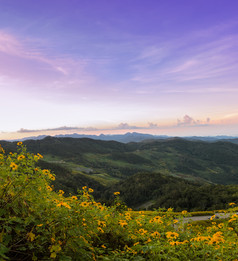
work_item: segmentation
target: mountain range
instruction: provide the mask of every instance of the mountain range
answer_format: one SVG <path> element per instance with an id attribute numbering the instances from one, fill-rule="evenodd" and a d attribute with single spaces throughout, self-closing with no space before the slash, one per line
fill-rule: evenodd
<path id="1" fill-rule="evenodd" d="M 76 134 L 78 133 L 71 134 L 67 134 L 63 135 L 63 134 L 53 136 L 53 137 L 60 138 L 88 138 L 98 140 L 102 140 L 109 141 L 111 140 L 120 142 L 124 143 L 133 142 L 139 142 L 145 140 L 166 139 L 170 138 L 174 138 L 175 137 L 164 135 L 156 135 L 146 134 L 134 132 L 129 132 L 124 134 L 106 135 L 102 134 L 98 135 Z M 238 144 L 238 137 L 234 136 L 231 136 L 221 135 L 219 136 L 191 136 L 183 137 L 183 139 L 190 140 L 198 140 L 210 142 L 214 142 L 219 140 L 223 140 L 231 142 Z M 22 139 L 10 140 L 12 141 L 16 141 L 35 140 L 39 140 L 43 139 L 47 137 L 47 135 L 41 135 L 37 136 L 32 136 L 26 137 Z"/>

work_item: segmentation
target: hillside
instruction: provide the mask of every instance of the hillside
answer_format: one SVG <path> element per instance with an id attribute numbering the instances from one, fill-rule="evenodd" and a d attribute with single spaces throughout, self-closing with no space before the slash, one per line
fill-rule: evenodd
<path id="1" fill-rule="evenodd" d="M 24 142 L 30 152 L 43 154 L 44 159 L 38 162 L 40 167 L 50 169 L 55 173 L 57 177 L 53 184 L 56 190 L 62 189 L 68 194 L 76 194 L 78 189 L 86 185 L 93 188 L 95 198 L 110 203 L 110 195 L 115 191 L 120 191 L 125 202 L 132 207 L 168 207 L 172 206 L 178 210 L 185 209 L 189 210 L 223 208 L 231 198 L 237 200 L 236 186 L 223 186 L 228 185 L 238 185 L 238 145 L 229 142 L 221 141 L 212 143 L 200 141 L 192 141 L 176 138 L 164 140 L 151 140 L 135 143 L 136 142 L 126 144 L 113 141 L 104 141 L 85 138 L 80 139 L 70 138 L 59 138 L 47 137 L 41 140 L 28 140 Z M 16 150 L 16 143 L 0 142 L 7 152 Z"/>
<path id="2" fill-rule="evenodd" d="M 136 143 L 130 143 L 126 144 L 113 141 L 106 141 L 94 140 L 86 138 L 81 139 L 65 138 L 56 138 L 48 137 L 44 139 L 36 141 L 30 140 L 24 142 L 30 152 L 36 153 L 38 152 L 44 155 L 46 160 L 55 157 L 55 160 L 63 160 L 67 163 L 76 164 L 70 166 L 76 171 L 78 166 L 89 168 L 93 170 L 91 174 L 95 174 L 106 173 L 111 176 L 122 179 L 142 171 L 152 172 L 156 172 L 195 181 L 206 182 L 221 184 L 238 184 L 238 145 L 227 142 L 218 142 L 212 143 L 197 141 L 189 141 L 177 138 L 173 139 L 154 141 L 155 140 Z"/>
<path id="3" fill-rule="evenodd" d="M 0 225 L 2 229 L 0 245 L 0 260 L 98 260 L 221 260 L 234 260 L 237 256 L 237 223 L 238 219 L 236 202 L 229 202 L 227 214 L 219 213 L 219 220 L 213 219 L 217 216 L 211 211 L 206 221 L 194 222 L 190 219 L 188 211 L 174 212 L 172 208 L 152 211 L 131 211 L 121 201 L 119 191 L 112 193 L 113 199 L 109 207 L 94 200 L 92 195 L 93 189 L 85 186 L 74 195 L 68 195 L 61 189 L 57 192 L 53 190 L 51 182 L 55 180 L 55 175 L 48 170 L 39 168 L 36 164 L 42 155 L 28 153 L 25 147 L 19 142 L 17 153 L 6 153 L 0 146 Z M 142 173 L 130 177 L 127 182 L 123 181 L 119 186 L 125 196 L 132 196 L 132 200 L 139 196 L 141 191 L 149 197 L 153 194 L 158 195 L 164 187 L 169 186 L 166 194 L 159 196 L 158 200 L 167 195 L 176 200 L 172 187 L 177 188 L 184 184 L 181 190 L 190 188 L 190 182 L 155 174 Z M 229 200 L 234 198 L 230 192 Z M 222 195 L 223 200 L 229 199 Z M 230 186 L 227 190 L 232 192 Z M 68 169 L 60 169 L 64 172 Z M 130 194 L 126 195 L 127 189 Z M 55 170 L 59 171 L 56 165 Z M 217 190 L 218 194 L 222 190 Z M 202 199 L 198 194 L 198 199 Z M 203 192 L 208 193 L 207 189 Z"/>
<path id="4" fill-rule="evenodd" d="M 185 180 L 155 173 L 139 173 L 112 186 L 105 191 L 102 198 L 110 199 L 110 195 L 115 191 L 120 191 L 122 199 L 130 207 L 138 209 L 144 208 L 148 209 L 173 207 L 175 211 L 180 211 L 184 210 L 191 211 L 212 210 L 217 209 L 223 209 L 227 207 L 229 202 L 238 201 L 238 192 L 237 194 L 238 185 L 208 185 L 210 184 L 203 185 Z"/>

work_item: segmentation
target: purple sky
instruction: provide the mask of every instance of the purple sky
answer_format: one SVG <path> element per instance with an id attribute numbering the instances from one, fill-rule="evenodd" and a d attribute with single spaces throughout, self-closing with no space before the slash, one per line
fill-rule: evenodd
<path id="1" fill-rule="evenodd" d="M 0 0 L 0 83 L 1 111 L 0 138 L 22 137 L 40 133 L 85 132 L 109 133 L 133 131 L 173 135 L 238 135 L 238 11 L 238 1 L 201 0 L 197 1 L 185 0 L 100 0 L 96 1 L 80 0 L 43 0 L 39 1 L 27 0 Z"/>

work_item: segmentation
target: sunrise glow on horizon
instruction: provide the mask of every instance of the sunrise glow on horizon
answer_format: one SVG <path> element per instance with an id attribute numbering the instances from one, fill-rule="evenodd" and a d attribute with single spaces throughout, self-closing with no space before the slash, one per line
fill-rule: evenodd
<path id="1" fill-rule="evenodd" d="M 173 136 L 201 136 L 224 135 L 238 136 L 238 30 L 237 1 L 214 0 L 208 1 L 170 0 L 166 1 L 148 0 L 116 0 L 112 1 L 102 0 L 93 2 L 81 0 L 21 1 L 0 1 L 0 84 L 1 110 L 0 139 L 14 139 L 40 135 L 51 135 L 72 133 L 89 134 L 112 134 L 134 132 Z"/>

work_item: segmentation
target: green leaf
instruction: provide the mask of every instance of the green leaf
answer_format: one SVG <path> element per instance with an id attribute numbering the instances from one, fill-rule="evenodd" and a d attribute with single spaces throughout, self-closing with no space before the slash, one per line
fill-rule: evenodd
<path id="1" fill-rule="evenodd" d="M 60 261 L 70 261 L 73 259 L 69 256 L 61 256 L 59 260 Z"/>
<path id="2" fill-rule="evenodd" d="M 6 214 L 6 210 L 4 209 L 0 209 L 0 217 Z"/>

